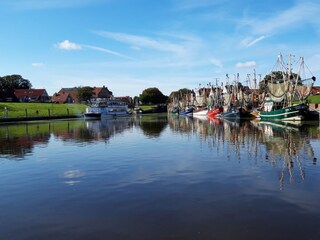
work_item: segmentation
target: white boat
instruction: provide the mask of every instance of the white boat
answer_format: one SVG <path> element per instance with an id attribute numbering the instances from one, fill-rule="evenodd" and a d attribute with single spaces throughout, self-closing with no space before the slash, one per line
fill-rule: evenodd
<path id="1" fill-rule="evenodd" d="M 111 99 L 100 99 L 96 101 L 95 101 L 88 107 L 86 109 L 84 116 L 87 119 L 107 119 L 121 117 L 129 116 L 131 114 L 128 108 L 128 107 L 127 103 L 121 100 L 113 98 L 109 98 Z"/>
<path id="2" fill-rule="evenodd" d="M 207 116 L 208 111 L 208 107 L 200 107 L 193 110 L 193 116 Z"/>
<path id="3" fill-rule="evenodd" d="M 107 119 L 121 117 L 125 117 L 130 115 L 131 114 L 129 111 L 127 103 L 123 101 L 115 99 L 112 99 L 108 101 L 106 106 L 102 109 L 101 114 L 101 119 Z"/>
<path id="4" fill-rule="evenodd" d="M 100 119 L 101 117 L 101 111 L 103 107 L 99 106 L 99 105 L 95 103 L 91 105 L 92 106 L 87 107 L 84 114 L 84 118 L 87 119 Z"/>

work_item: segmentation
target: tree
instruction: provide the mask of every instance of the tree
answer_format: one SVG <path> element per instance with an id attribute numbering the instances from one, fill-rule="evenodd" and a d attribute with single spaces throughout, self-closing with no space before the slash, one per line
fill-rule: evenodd
<path id="1" fill-rule="evenodd" d="M 171 102 L 175 99 L 181 99 L 185 100 L 189 99 L 192 94 L 194 94 L 193 90 L 188 89 L 186 88 L 182 88 L 177 91 L 173 91 L 169 96 Z"/>
<path id="2" fill-rule="evenodd" d="M 32 85 L 29 80 L 25 79 L 20 75 L 15 74 L 13 75 L 9 75 L 2 77 L 5 83 L 7 88 L 14 89 L 29 89 L 33 86 Z"/>
<path id="3" fill-rule="evenodd" d="M 147 88 L 149 89 L 145 89 L 139 97 L 140 101 L 146 104 L 157 104 L 164 103 L 167 101 L 168 97 L 164 95 L 163 94 L 158 88 Z"/>
<path id="4" fill-rule="evenodd" d="M 89 86 L 84 86 L 86 87 L 79 87 L 78 93 L 77 96 L 80 102 L 81 101 L 86 101 L 86 102 L 90 100 L 92 98 L 93 94 L 93 88 Z"/>
<path id="5" fill-rule="evenodd" d="M 33 86 L 32 85 L 29 80 L 25 79 L 20 75 L 15 74 L 13 75 L 8 75 L 1 77 L 0 78 L 0 98 L 2 101 L 6 101 L 9 97 L 10 98 L 13 100 L 15 99 L 14 90 L 17 89 L 29 89 Z"/>

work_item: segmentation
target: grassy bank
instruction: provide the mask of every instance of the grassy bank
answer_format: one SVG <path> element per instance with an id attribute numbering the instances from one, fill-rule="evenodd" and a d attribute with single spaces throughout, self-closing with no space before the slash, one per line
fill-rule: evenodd
<path id="1" fill-rule="evenodd" d="M 146 111 L 151 110 L 157 106 L 158 105 L 139 105 L 139 107 L 142 111 Z"/>
<path id="2" fill-rule="evenodd" d="M 311 103 L 320 103 L 320 95 L 313 95 L 315 96 L 310 96 L 308 97 L 308 101 Z"/>
<path id="3" fill-rule="evenodd" d="M 5 117 L 9 118 L 32 117 L 38 117 L 59 116 L 78 115 L 83 113 L 85 111 L 86 105 L 80 104 L 63 104 L 41 103 L 16 103 L 0 102 L 0 118 L 5 118 Z"/>

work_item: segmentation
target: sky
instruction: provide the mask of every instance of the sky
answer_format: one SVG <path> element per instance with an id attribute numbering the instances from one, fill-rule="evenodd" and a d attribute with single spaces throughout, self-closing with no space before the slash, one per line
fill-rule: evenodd
<path id="1" fill-rule="evenodd" d="M 247 0 L 74 0 L 0 0 L 0 76 L 18 74 L 29 80 L 34 88 L 45 88 L 50 96 L 62 88 L 87 86 L 96 87 L 106 86 L 116 96 L 139 96 L 145 89 L 156 87 L 165 95 L 183 88 L 194 89 L 208 84 L 225 83 L 227 73 L 232 81 L 239 73 L 239 79 L 245 86 L 249 78 L 252 82 L 255 71 L 258 78 L 267 74 L 273 69 L 279 53 L 286 57 L 293 55 L 293 67 L 302 55 L 310 73 L 318 78 L 320 71 L 320 0 L 271 0 L 265 1 Z"/>

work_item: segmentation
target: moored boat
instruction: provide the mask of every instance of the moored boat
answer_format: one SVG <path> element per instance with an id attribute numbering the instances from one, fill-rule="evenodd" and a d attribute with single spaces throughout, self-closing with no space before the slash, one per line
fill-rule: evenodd
<path id="1" fill-rule="evenodd" d="M 218 116 L 219 115 L 223 112 L 223 107 L 221 106 L 219 107 L 213 108 L 209 110 L 208 109 L 207 115 L 209 118 L 213 118 Z"/>
<path id="2" fill-rule="evenodd" d="M 123 100 L 111 99 L 107 101 L 107 105 L 102 109 L 101 114 L 101 119 L 106 119 L 122 117 L 126 117 L 130 115 L 131 113 L 129 112 L 127 103 L 122 101 Z"/>
<path id="3" fill-rule="evenodd" d="M 95 103 L 95 104 L 90 105 L 90 106 L 85 109 L 84 118 L 87 119 L 100 119 L 101 117 L 101 113 L 102 107 Z"/>
<path id="4" fill-rule="evenodd" d="M 96 101 L 93 101 L 93 102 L 90 106 L 86 108 L 86 110 L 84 114 L 85 119 L 105 119 L 112 118 L 129 116 L 131 114 L 128 108 L 127 103 L 121 100 L 113 98 L 109 98 L 111 99 L 100 99 Z"/>
<path id="5" fill-rule="evenodd" d="M 193 116 L 206 116 L 208 112 L 208 107 L 199 107 L 193 110 Z"/>
<path id="6" fill-rule="evenodd" d="M 315 77 L 305 78 L 304 67 L 304 58 L 300 57 L 299 68 L 295 74 L 291 67 L 292 55 L 289 55 L 289 60 L 286 68 L 281 54 L 279 54 L 277 62 L 277 70 L 273 71 L 264 78 L 262 83 L 268 96 L 264 102 L 260 114 L 261 120 L 276 121 L 296 121 L 307 120 L 308 116 L 310 116 L 309 111 L 309 107 L 307 103 L 307 97 L 310 95 L 313 84 L 315 80 Z"/>
<path id="7" fill-rule="evenodd" d="M 308 105 L 304 104 L 298 104 L 290 106 L 283 106 L 283 104 L 276 104 L 278 103 L 271 100 L 269 100 L 264 103 L 264 111 L 260 111 L 259 117 L 263 120 L 268 120 L 293 121 L 300 121 L 305 119 L 309 110 Z"/>
<path id="8" fill-rule="evenodd" d="M 179 113 L 181 115 L 185 115 L 192 116 L 193 114 L 194 108 L 195 110 L 194 106 L 187 106 L 184 110 L 180 110 Z"/>

